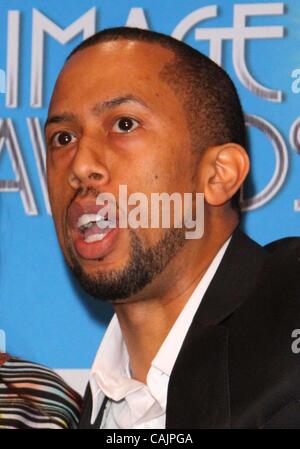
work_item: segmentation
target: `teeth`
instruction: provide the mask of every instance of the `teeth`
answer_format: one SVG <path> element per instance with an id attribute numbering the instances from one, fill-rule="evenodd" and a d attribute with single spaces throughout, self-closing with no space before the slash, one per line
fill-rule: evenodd
<path id="1" fill-rule="evenodd" d="M 103 220 L 105 220 L 105 217 L 103 217 L 99 214 L 84 214 L 78 219 L 77 226 L 78 228 L 89 225 L 90 223 L 97 222 Z"/>
<path id="2" fill-rule="evenodd" d="M 96 225 L 101 229 L 111 228 L 115 228 L 116 227 L 114 223 L 112 221 L 108 220 L 101 219 L 96 222 Z"/>
<path id="3" fill-rule="evenodd" d="M 99 214 L 84 214 L 78 219 L 77 226 L 81 233 L 84 234 L 85 231 L 90 228 L 95 224 L 99 227 L 99 233 L 101 229 L 103 231 L 106 229 L 111 228 L 109 229 L 114 228 L 116 227 L 116 223 L 110 220 L 106 219 L 98 213 Z M 101 239 L 99 234 L 93 234 L 93 236 L 86 237 L 88 238 L 86 239 L 90 239 L 90 237 L 94 238 L 94 240 L 87 240 L 87 242 L 102 240 L 103 236 Z M 96 239 L 96 235 L 98 236 Z"/>
<path id="4" fill-rule="evenodd" d="M 91 235 L 84 239 L 84 240 L 86 243 L 90 243 L 98 241 L 100 241 L 104 238 L 106 234 L 95 234 Z"/>

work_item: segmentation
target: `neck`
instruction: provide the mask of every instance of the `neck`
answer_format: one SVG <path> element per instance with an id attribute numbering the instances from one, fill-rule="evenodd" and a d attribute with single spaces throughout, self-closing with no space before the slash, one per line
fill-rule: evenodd
<path id="1" fill-rule="evenodd" d="M 144 290 L 143 297 L 134 297 L 123 303 L 116 304 L 115 309 L 129 355 L 132 378 L 145 383 L 151 363 L 180 313 L 219 250 L 232 232 L 232 228 L 229 232 L 216 236 L 212 240 L 208 239 L 200 245 L 195 245 L 193 241 L 189 241 L 181 250 L 177 258 L 180 262 L 175 268 L 175 260 L 172 260 L 162 274 L 148 286 Z"/>

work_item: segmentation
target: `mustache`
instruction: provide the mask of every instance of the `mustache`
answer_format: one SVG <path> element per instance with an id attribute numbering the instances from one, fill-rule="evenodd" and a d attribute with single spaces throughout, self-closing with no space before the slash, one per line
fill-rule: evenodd
<path id="1" fill-rule="evenodd" d="M 82 198 L 91 197 L 95 197 L 95 198 L 102 192 L 99 190 L 92 186 L 88 186 L 86 187 L 79 187 L 77 192 L 75 192 L 75 199 L 79 197 Z"/>
<path id="2" fill-rule="evenodd" d="M 80 187 L 75 191 L 73 195 L 70 199 L 64 211 L 63 217 L 64 227 L 66 231 L 66 229 L 67 217 L 69 209 L 73 203 L 75 201 L 79 198 L 86 198 L 88 197 L 95 198 L 95 201 L 97 197 L 101 192 L 100 190 L 96 189 L 92 186 L 89 186 L 85 187 Z"/>
<path id="3" fill-rule="evenodd" d="M 74 193 L 74 194 L 67 205 L 66 210 L 67 211 L 71 205 L 76 199 L 81 198 L 86 198 L 88 197 L 95 198 L 96 200 L 97 196 L 102 192 L 98 189 L 96 189 L 92 186 L 88 186 L 86 187 L 79 187 Z"/>

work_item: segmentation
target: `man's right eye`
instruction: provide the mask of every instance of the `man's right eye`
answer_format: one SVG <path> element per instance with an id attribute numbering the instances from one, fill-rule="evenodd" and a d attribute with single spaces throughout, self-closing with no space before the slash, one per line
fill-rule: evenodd
<path id="1" fill-rule="evenodd" d="M 75 134 L 72 133 L 67 131 L 62 131 L 54 134 L 51 139 L 51 145 L 55 147 L 60 147 L 68 145 L 74 142 L 76 138 Z"/>

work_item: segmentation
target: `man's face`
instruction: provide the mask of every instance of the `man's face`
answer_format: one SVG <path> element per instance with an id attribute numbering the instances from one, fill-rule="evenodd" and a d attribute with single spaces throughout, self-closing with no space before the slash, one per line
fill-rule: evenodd
<path id="1" fill-rule="evenodd" d="M 56 84 L 50 106 L 46 130 L 48 185 L 51 204 L 59 241 L 66 260 L 90 294 L 112 300 L 132 297 L 157 278 L 171 260 L 177 267 L 181 264 L 179 250 L 185 243 L 183 229 L 149 229 L 114 228 L 94 241 L 93 235 L 101 230 L 93 225 L 79 227 L 81 217 L 96 213 L 100 207 L 95 204 L 98 193 L 112 193 L 118 201 L 119 185 L 126 185 L 128 193 L 143 192 L 149 200 L 152 192 L 182 193 L 194 191 L 193 178 L 195 168 L 193 155 L 190 148 L 190 139 L 185 112 L 180 101 L 168 84 L 160 78 L 160 70 L 174 57 L 169 51 L 153 44 L 124 40 L 105 43 L 85 49 L 72 56 L 63 69 Z"/>

